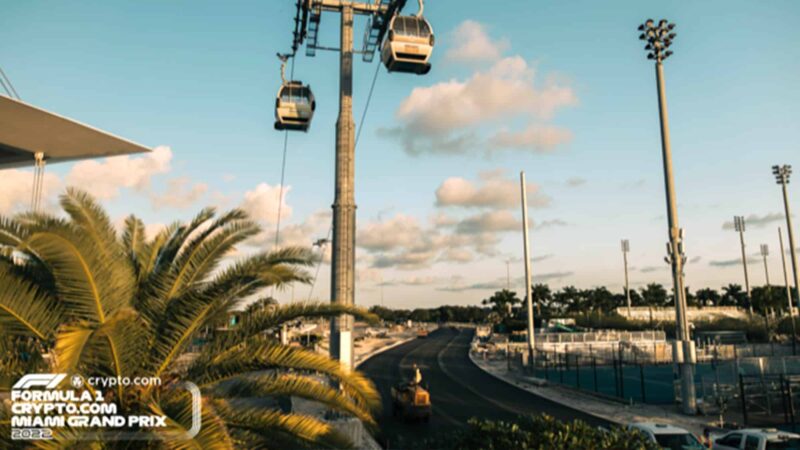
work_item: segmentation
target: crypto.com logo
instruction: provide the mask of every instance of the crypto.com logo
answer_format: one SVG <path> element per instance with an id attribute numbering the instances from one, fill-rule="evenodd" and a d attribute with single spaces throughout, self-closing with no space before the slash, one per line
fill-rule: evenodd
<path id="1" fill-rule="evenodd" d="M 67 374 L 27 374 L 17 381 L 12 388 L 16 390 L 29 389 L 35 387 L 43 387 L 46 389 L 54 389 L 66 378 Z"/>

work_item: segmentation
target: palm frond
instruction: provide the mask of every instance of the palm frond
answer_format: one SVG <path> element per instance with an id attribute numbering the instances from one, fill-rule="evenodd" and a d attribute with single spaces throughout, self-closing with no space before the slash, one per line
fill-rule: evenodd
<path id="1" fill-rule="evenodd" d="M 187 247 L 175 261 L 174 266 L 173 280 L 165 294 L 165 299 L 171 299 L 181 294 L 186 288 L 199 281 L 203 280 L 209 273 L 215 269 L 224 255 L 237 244 L 253 236 L 259 232 L 259 226 L 253 222 L 245 221 L 239 221 L 228 223 L 217 221 L 222 224 L 218 228 L 210 227 L 213 233 L 204 232 Z"/>
<path id="2" fill-rule="evenodd" d="M 129 257 L 137 270 L 137 276 L 141 271 L 141 254 L 143 249 L 146 245 L 145 227 L 143 222 L 137 217 L 133 215 L 129 215 L 125 220 L 122 235 L 122 245 L 125 252 Z"/>
<path id="3" fill-rule="evenodd" d="M 203 401 L 200 408 L 201 418 L 201 424 L 200 431 L 188 440 L 187 437 L 192 425 L 193 413 L 191 396 L 183 392 L 177 395 L 163 395 L 161 404 L 152 403 L 148 406 L 152 413 L 167 416 L 168 428 L 156 430 L 165 448 L 175 450 L 198 450 L 215 449 L 226 450 L 235 448 L 222 419 L 216 412 L 211 402 Z"/>
<path id="4" fill-rule="evenodd" d="M 187 377 L 203 388 L 211 388 L 221 381 L 231 379 L 243 373 L 268 369 L 295 370 L 310 373 L 316 373 L 329 377 L 342 385 L 347 395 L 351 396 L 358 407 L 373 411 L 380 407 L 380 398 L 372 382 L 358 371 L 348 371 L 339 362 L 321 354 L 303 349 L 285 346 L 261 337 L 252 337 L 246 346 L 237 346 L 221 352 L 210 358 L 198 358 L 188 369 Z"/>
<path id="5" fill-rule="evenodd" d="M 34 336 L 43 340 L 49 339 L 54 333 L 60 322 L 62 310 L 61 305 L 48 295 L 40 290 L 32 283 L 15 275 L 9 266 L 0 264 L 0 335 L 11 335 Z"/>
<path id="6" fill-rule="evenodd" d="M 271 433 L 278 432 L 284 432 L 297 437 L 299 441 L 309 443 L 318 447 L 331 448 L 353 448 L 353 443 L 329 424 L 310 416 L 299 414 L 285 414 L 278 411 L 254 407 L 244 407 L 232 404 L 218 399 L 215 403 L 217 411 L 225 420 L 228 427 L 246 430 L 259 435 L 264 439 L 268 439 Z"/>
<path id="7" fill-rule="evenodd" d="M 352 399 L 325 383 L 316 380 L 309 376 L 290 373 L 275 373 L 268 375 L 241 376 L 230 380 L 211 392 L 215 395 L 225 398 L 242 397 L 258 397 L 291 396 L 303 398 L 321 403 L 333 409 L 351 414 L 366 424 L 376 426 L 374 419 L 369 411 L 353 403 Z"/>
<path id="8" fill-rule="evenodd" d="M 84 374 L 118 377 L 135 376 L 140 373 L 147 353 L 146 342 L 146 331 L 137 312 L 129 308 L 125 308 L 116 312 L 100 325 L 87 322 L 68 324 L 58 333 L 55 346 L 56 367 L 59 372 L 75 372 L 77 368 Z M 122 402 L 122 386 L 118 385 L 117 390 L 118 397 Z"/>
<path id="9" fill-rule="evenodd" d="M 80 320 L 88 320 L 102 323 L 107 315 L 121 307 L 129 305 L 133 294 L 134 284 L 132 268 L 125 258 L 116 257 L 99 248 L 94 241 L 84 235 L 73 225 L 54 220 L 31 225 L 32 230 L 23 245 L 37 255 L 50 269 L 55 279 L 60 298 L 69 306 L 68 310 L 70 314 Z"/>
<path id="10" fill-rule="evenodd" d="M 278 327 L 285 323 L 305 318 L 334 317 L 343 314 L 348 314 L 371 323 L 379 322 L 379 317 L 365 309 L 355 306 L 336 303 L 316 302 L 296 302 L 271 308 L 264 308 L 246 315 L 237 328 L 235 334 L 240 338 L 246 338 L 270 329 Z"/>
<path id="11" fill-rule="evenodd" d="M 119 257 L 118 251 L 117 233 L 108 216 L 101 206 L 85 191 L 70 187 L 60 197 L 60 203 L 65 212 L 70 216 L 72 223 L 78 227 L 84 235 L 89 237 L 95 244 L 97 249 L 113 257 Z"/>

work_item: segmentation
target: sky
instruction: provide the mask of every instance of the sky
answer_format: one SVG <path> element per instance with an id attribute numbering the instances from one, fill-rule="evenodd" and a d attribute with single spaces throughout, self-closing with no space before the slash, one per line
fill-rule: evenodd
<path id="1" fill-rule="evenodd" d="M 798 54 L 800 3 L 793 1 L 576 1 L 481 1 L 428 0 L 424 12 L 437 37 L 429 75 L 388 74 L 384 67 L 357 59 L 354 68 L 354 117 L 363 123 L 356 152 L 357 252 L 357 304 L 408 308 L 476 304 L 507 284 L 518 291 L 524 287 L 519 172 L 526 172 L 530 212 L 533 280 L 556 288 L 568 285 L 622 290 L 623 272 L 620 239 L 630 239 L 631 284 L 637 288 L 653 281 L 670 285 L 669 267 L 664 262 L 667 229 L 654 66 L 645 55 L 636 27 L 648 18 L 666 18 L 677 24 L 673 56 L 664 64 L 680 225 L 685 229 L 686 283 L 693 289 L 743 282 L 738 235 L 729 227 L 735 214 L 748 217 L 746 239 L 752 285 L 765 284 L 764 265 L 757 256 L 760 243 L 770 245 L 768 264 L 772 283 L 782 283 L 777 227 L 784 227 L 780 191 L 771 174 L 772 164 L 800 164 L 800 98 Z M 279 203 L 281 208 L 281 245 L 308 245 L 328 234 L 334 182 L 334 130 L 338 109 L 338 53 L 321 51 L 309 58 L 302 47 L 294 61 L 294 78 L 310 84 L 318 103 L 309 133 L 289 133 L 283 198 L 280 185 L 285 133 L 273 130 L 274 99 L 281 80 L 276 53 L 290 50 L 295 1 L 107 1 L 57 2 L 0 0 L 0 64 L 24 101 L 154 148 L 148 155 L 49 165 L 45 181 L 45 205 L 55 212 L 57 195 L 72 184 L 95 194 L 117 224 L 130 212 L 146 220 L 150 234 L 174 220 L 187 220 L 204 206 L 245 209 L 265 228 L 242 252 L 273 249 Z M 0 215 L 17 212 L 29 206 L 32 172 L 28 170 L 0 170 Z M 276 293 L 281 300 L 329 299 L 329 248 L 314 287 L 300 286 Z M 326 12 L 321 23 L 320 45 L 338 47 L 339 16 Z M 365 18 L 358 17 L 354 33 L 357 49 L 361 46 Z M 790 183 L 791 207 L 800 212 L 800 191 Z M 377 69 L 376 85 L 366 116 L 362 114 Z M 416 13 L 416 2 L 409 0 L 404 13 Z"/>

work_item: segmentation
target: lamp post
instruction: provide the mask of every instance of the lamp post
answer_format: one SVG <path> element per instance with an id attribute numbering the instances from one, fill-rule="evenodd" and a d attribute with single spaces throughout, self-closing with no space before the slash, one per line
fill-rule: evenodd
<path id="1" fill-rule="evenodd" d="M 631 300 L 629 288 L 628 266 L 627 253 L 630 251 L 629 240 L 625 239 L 621 241 L 621 249 L 623 254 L 624 268 L 625 293 L 626 297 L 628 317 L 630 319 L 632 319 L 631 304 Z"/>
<path id="2" fill-rule="evenodd" d="M 769 273 L 768 269 L 767 258 L 769 255 L 769 248 L 767 244 L 761 244 L 760 249 L 760 253 L 762 257 L 764 266 L 765 274 L 766 285 L 769 290 L 770 284 Z"/>
<path id="3" fill-rule="evenodd" d="M 745 220 L 743 216 L 734 216 L 734 225 L 735 231 L 739 233 L 741 250 L 741 254 L 744 274 L 745 285 L 748 302 L 748 308 L 751 315 L 753 311 L 752 306 L 752 299 L 748 271 L 745 246 L 744 238 L 745 224 Z"/>
<path id="4" fill-rule="evenodd" d="M 672 271 L 676 312 L 676 341 L 673 351 L 673 360 L 680 367 L 682 408 L 685 414 L 696 414 L 696 401 L 694 377 L 695 349 L 690 337 L 686 309 L 686 302 L 683 278 L 683 267 L 685 260 L 682 241 L 683 235 L 678 223 L 677 206 L 674 184 L 666 99 L 664 83 L 663 61 L 673 54 L 669 49 L 676 35 L 672 31 L 676 26 L 663 19 L 656 24 L 651 18 L 637 28 L 642 32 L 639 38 L 646 42 L 647 59 L 655 61 L 661 135 L 663 166 L 669 229 L 668 258 Z"/>
<path id="5" fill-rule="evenodd" d="M 792 170 L 791 165 L 784 165 L 780 166 L 776 165 L 771 168 L 776 178 L 776 182 L 782 186 L 782 190 L 787 230 L 789 241 L 789 248 L 792 265 L 792 269 L 795 291 L 795 300 L 800 299 L 800 285 L 798 282 L 798 268 L 795 242 L 793 232 L 793 228 L 791 220 L 791 214 L 789 204 L 787 187 Z"/>
<path id="6" fill-rule="evenodd" d="M 792 347 L 793 355 L 796 355 L 797 332 L 796 328 L 793 303 L 792 301 L 791 290 L 789 281 L 782 235 L 780 227 L 778 229 L 781 258 L 787 298 L 787 305 L 789 309 L 790 320 L 792 325 L 793 338 L 792 343 Z"/>

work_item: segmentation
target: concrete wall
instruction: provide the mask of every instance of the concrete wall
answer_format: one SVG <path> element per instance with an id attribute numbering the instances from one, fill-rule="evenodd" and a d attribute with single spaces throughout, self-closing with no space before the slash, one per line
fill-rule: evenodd
<path id="1" fill-rule="evenodd" d="M 736 307 L 689 307 L 687 310 L 687 317 L 689 321 L 702 320 L 716 320 L 722 318 L 740 318 L 744 319 L 748 316 L 746 310 Z M 676 316 L 675 309 L 671 307 L 664 308 L 632 307 L 629 315 L 627 307 L 620 307 L 615 310 L 621 316 L 635 320 L 650 321 L 648 320 L 661 321 L 675 321 Z"/>

